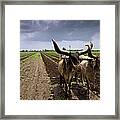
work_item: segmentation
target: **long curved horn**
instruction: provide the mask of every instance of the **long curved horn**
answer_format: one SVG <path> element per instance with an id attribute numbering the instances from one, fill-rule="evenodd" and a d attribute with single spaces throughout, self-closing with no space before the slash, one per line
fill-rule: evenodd
<path id="1" fill-rule="evenodd" d="M 85 51 L 79 54 L 81 55 L 87 53 L 88 53 L 88 57 L 90 57 L 96 59 L 96 55 L 95 57 L 92 53 L 92 48 L 88 45 L 84 45 L 88 47 L 89 48 Z"/>
<path id="2" fill-rule="evenodd" d="M 86 51 L 80 52 L 79 55 L 83 55 L 89 52 L 88 51 L 87 49 Z"/>
<path id="3" fill-rule="evenodd" d="M 56 41 L 52 39 L 53 44 L 56 52 L 60 54 L 62 54 L 70 57 L 71 58 L 73 63 L 76 64 L 79 62 L 75 56 L 74 56 L 70 53 L 60 50 L 56 42 L 54 42 Z"/>
<path id="4" fill-rule="evenodd" d="M 60 50 L 57 44 L 53 38 L 52 40 L 55 50 L 57 53 L 65 55 L 70 56 L 70 53 L 63 51 Z"/>

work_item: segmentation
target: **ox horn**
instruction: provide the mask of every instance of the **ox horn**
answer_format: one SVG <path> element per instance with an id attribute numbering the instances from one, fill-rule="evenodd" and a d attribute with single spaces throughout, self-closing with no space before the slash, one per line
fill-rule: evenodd
<path id="1" fill-rule="evenodd" d="M 52 41 L 56 52 L 60 54 L 67 55 L 65 56 L 70 56 L 70 53 L 60 50 L 57 44 L 53 38 Z"/>
<path id="2" fill-rule="evenodd" d="M 76 64 L 78 63 L 78 61 L 76 57 L 72 55 L 70 55 L 72 54 L 61 50 L 60 50 L 57 44 L 53 38 L 52 41 L 56 52 L 60 54 L 62 54 L 70 57 L 71 58 L 73 63 Z"/>

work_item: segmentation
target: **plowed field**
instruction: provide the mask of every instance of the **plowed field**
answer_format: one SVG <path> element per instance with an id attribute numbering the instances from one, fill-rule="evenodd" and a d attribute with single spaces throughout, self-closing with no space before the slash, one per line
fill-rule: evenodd
<path id="1" fill-rule="evenodd" d="M 59 56 L 52 54 L 47 54 L 43 52 L 41 53 L 36 52 L 38 53 L 33 54 L 30 56 L 26 58 L 21 60 L 20 67 L 20 99 L 23 100 L 65 100 L 65 91 L 63 87 L 58 83 L 60 83 L 60 79 L 58 70 L 58 66 Z M 68 96 L 68 99 L 71 100 L 86 100 L 88 99 L 87 94 L 87 89 L 85 85 L 83 88 L 82 83 L 78 84 L 76 82 L 73 77 L 71 88 L 71 95 Z M 96 73 L 96 78 L 94 83 L 91 83 L 90 98 L 92 100 L 99 100 L 100 98 L 100 71 L 98 70 L 96 70 L 95 75 Z"/>

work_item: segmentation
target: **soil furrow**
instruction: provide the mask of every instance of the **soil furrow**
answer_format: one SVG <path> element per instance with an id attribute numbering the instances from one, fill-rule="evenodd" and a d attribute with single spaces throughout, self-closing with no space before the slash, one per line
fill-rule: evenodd
<path id="1" fill-rule="evenodd" d="M 21 75 L 20 82 L 21 84 L 20 89 L 21 87 L 20 92 L 20 96 L 21 100 L 42 100 L 46 99 L 45 100 L 49 99 L 50 93 L 50 88 L 49 84 L 50 78 L 49 78 L 45 69 L 44 63 L 43 62 L 41 58 L 42 57 L 39 57 L 36 53 L 36 58 L 32 57 L 25 62 L 24 66 L 21 66 L 20 71 L 21 69 L 20 75 L 21 73 L 20 77 Z"/>

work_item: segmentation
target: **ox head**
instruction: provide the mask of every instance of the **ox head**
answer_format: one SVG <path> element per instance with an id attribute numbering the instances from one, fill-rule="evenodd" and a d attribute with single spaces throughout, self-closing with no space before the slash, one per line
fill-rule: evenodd
<path id="1" fill-rule="evenodd" d="M 91 49 L 93 48 L 93 43 L 91 41 L 89 46 L 88 44 L 84 45 Z"/>
<path id="2" fill-rule="evenodd" d="M 55 51 L 59 54 L 69 56 L 69 59 L 74 63 L 72 64 L 76 64 L 80 62 L 78 60 L 77 57 L 66 51 L 64 51 L 60 50 L 60 49 L 54 39 L 52 39 L 52 40 L 54 47 Z"/>

